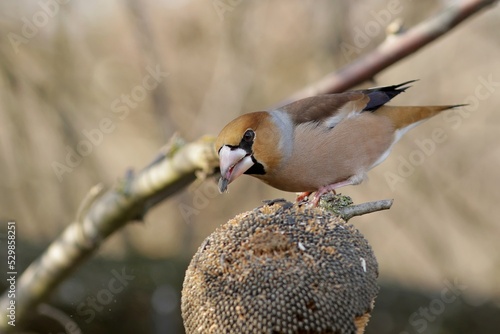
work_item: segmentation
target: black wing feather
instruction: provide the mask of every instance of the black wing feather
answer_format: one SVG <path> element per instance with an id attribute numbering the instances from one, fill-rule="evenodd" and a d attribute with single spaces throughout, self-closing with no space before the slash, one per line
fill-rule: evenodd
<path id="1" fill-rule="evenodd" d="M 374 111 L 391 100 L 393 98 L 399 94 L 403 92 L 408 88 L 409 88 L 408 83 L 409 84 L 414 82 L 418 80 L 412 80 L 396 85 L 374 88 L 361 91 L 366 94 L 367 94 L 370 99 L 369 103 L 367 105 L 364 109 L 366 111 Z"/>

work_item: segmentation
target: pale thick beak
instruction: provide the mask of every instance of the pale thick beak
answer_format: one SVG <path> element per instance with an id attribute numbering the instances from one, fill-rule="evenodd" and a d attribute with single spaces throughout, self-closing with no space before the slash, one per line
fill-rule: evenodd
<path id="1" fill-rule="evenodd" d="M 224 146 L 219 150 L 219 155 L 221 175 L 218 186 L 221 193 L 225 192 L 227 190 L 227 186 L 239 176 L 249 169 L 254 163 L 250 155 L 244 150 L 240 148 L 232 149 L 228 146 Z"/>

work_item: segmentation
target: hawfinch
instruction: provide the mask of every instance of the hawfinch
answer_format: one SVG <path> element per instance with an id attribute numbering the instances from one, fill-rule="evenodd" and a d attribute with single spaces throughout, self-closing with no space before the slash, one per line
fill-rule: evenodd
<path id="1" fill-rule="evenodd" d="M 367 172 L 385 160 L 388 156 L 394 144 L 409 130 L 431 117 L 446 109 L 457 107 L 457 105 L 441 106 L 390 106 L 384 105 L 397 95 L 406 90 L 411 81 L 397 85 L 316 96 L 302 99 L 272 111 L 262 111 L 245 114 L 233 120 L 223 128 L 215 142 L 220 161 L 221 177 L 219 181 L 219 191 L 226 192 L 228 184 L 243 174 L 251 175 L 280 190 L 292 192 L 304 192 L 299 198 L 304 198 L 316 190 L 312 205 L 316 206 L 321 195 L 344 186 L 358 184 L 362 182 Z"/>

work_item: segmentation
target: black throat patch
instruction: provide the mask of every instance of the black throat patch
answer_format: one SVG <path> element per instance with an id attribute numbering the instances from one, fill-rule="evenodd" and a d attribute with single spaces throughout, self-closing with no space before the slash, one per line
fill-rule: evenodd
<path id="1" fill-rule="evenodd" d="M 252 154 L 253 153 L 252 148 L 254 142 L 253 140 L 249 142 L 242 139 L 238 147 L 244 150 L 247 154 L 251 155 L 252 160 L 254 164 L 254 165 L 244 172 L 244 174 L 251 175 L 262 175 L 266 174 L 265 170 L 263 165 L 254 158 Z"/>
<path id="2" fill-rule="evenodd" d="M 255 163 L 248 170 L 244 172 L 244 174 L 255 175 L 265 175 L 266 173 L 263 165 L 260 163 L 252 156 L 252 161 Z"/>

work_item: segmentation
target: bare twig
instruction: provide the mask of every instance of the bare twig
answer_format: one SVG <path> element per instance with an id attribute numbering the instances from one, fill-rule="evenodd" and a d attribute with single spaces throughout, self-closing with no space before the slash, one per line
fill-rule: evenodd
<path id="1" fill-rule="evenodd" d="M 165 198 L 182 189 L 194 180 L 196 172 L 202 170 L 210 170 L 218 165 L 218 159 L 213 147 L 213 138 L 204 138 L 192 143 L 171 145 L 169 152 L 135 175 L 130 173 L 112 189 L 101 194 L 99 188 L 93 187 L 86 198 L 78 214 L 77 221 L 69 225 L 57 240 L 53 242 L 44 254 L 30 265 L 23 273 L 17 282 L 16 307 L 16 322 L 21 324 L 29 309 L 36 305 L 89 256 L 95 251 L 108 236 L 122 227 L 131 220 L 141 219 L 151 207 Z M 9 301 L 5 293 L 0 300 L 0 332 L 6 331 L 13 328 L 7 325 L 8 318 L 5 314 Z"/>
<path id="2" fill-rule="evenodd" d="M 418 50 L 448 32 L 460 23 L 486 7 L 493 5 L 498 0 L 466 0 L 458 3 L 454 3 L 429 19 L 404 32 L 394 35 L 387 39 L 374 50 L 354 61 L 340 70 L 328 74 L 316 83 L 304 88 L 277 104 L 276 107 L 282 106 L 299 99 L 320 94 L 334 93 L 344 91 L 373 78 L 377 74 L 386 68 Z"/>
<path id="3" fill-rule="evenodd" d="M 356 205 L 352 205 L 348 206 L 338 209 L 340 215 L 346 222 L 353 217 L 362 215 L 378 211 L 387 210 L 391 207 L 393 203 L 393 199 L 389 199 L 385 200 L 380 200 L 372 202 L 368 202 Z"/>
<path id="4" fill-rule="evenodd" d="M 378 211 L 390 209 L 392 205 L 393 201 L 392 199 L 388 200 L 382 200 L 354 205 L 351 197 L 340 194 L 327 193 L 320 197 L 319 207 L 323 209 L 334 213 L 338 215 L 346 221 L 354 217 Z"/>
<path id="5" fill-rule="evenodd" d="M 125 5 L 133 18 L 132 22 L 136 25 L 134 29 L 136 40 L 139 45 L 142 52 L 141 54 L 144 59 L 145 65 L 149 65 L 154 67 L 159 64 L 162 69 L 164 66 L 164 60 L 167 57 L 162 53 L 158 47 L 158 39 L 151 26 L 151 19 L 148 15 L 148 3 L 140 2 L 133 0 L 126 0 Z M 162 80 L 155 89 L 151 91 L 152 106 L 155 117 L 157 118 L 164 136 L 168 139 L 169 134 L 174 132 L 173 124 L 175 124 L 171 118 L 171 113 L 167 112 L 169 107 L 169 100 L 167 96 L 167 80 Z"/>

